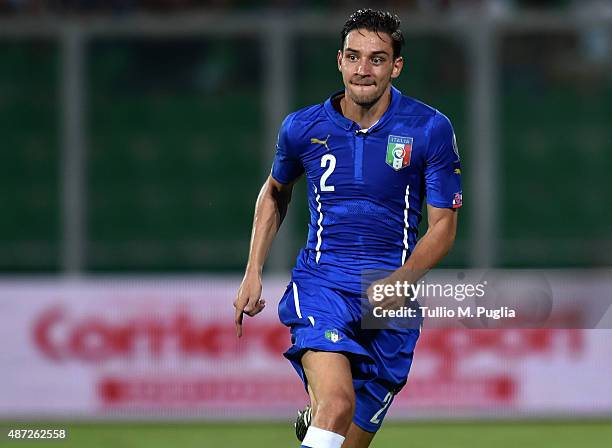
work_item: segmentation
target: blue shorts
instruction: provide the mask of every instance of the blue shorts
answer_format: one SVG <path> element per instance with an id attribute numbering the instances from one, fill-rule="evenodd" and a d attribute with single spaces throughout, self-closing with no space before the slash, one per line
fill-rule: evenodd
<path id="1" fill-rule="evenodd" d="M 405 385 L 412 362 L 414 349 L 420 333 L 419 329 L 402 328 L 398 329 L 371 330 L 361 328 L 361 296 L 317 285 L 316 279 L 308 280 L 295 279 L 289 285 L 279 304 L 279 316 L 282 323 L 291 329 L 291 347 L 283 354 L 292 364 L 307 388 L 307 382 L 301 362 L 302 355 L 309 350 L 345 353 L 350 361 L 356 397 L 356 404 L 353 422 L 365 431 L 376 432 L 380 427 L 393 398 Z"/>

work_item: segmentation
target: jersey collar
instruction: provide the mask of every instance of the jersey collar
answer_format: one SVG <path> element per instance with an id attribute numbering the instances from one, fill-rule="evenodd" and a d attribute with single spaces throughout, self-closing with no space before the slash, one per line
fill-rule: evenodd
<path id="1" fill-rule="evenodd" d="M 333 93 L 324 103 L 324 107 L 330 119 L 343 129 L 348 130 L 352 129 L 359 130 L 359 125 L 351 120 L 347 118 L 335 109 L 332 103 L 332 99 L 340 95 L 344 94 L 344 90 Z M 391 86 L 391 100 L 387 109 L 381 118 L 366 131 L 369 133 L 384 126 L 387 121 L 393 116 L 400 102 L 401 96 L 401 92 L 393 86 Z"/>

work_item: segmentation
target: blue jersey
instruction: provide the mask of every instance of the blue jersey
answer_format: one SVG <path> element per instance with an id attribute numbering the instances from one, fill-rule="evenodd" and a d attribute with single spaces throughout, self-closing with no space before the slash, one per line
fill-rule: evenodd
<path id="1" fill-rule="evenodd" d="M 459 208 L 462 203 L 459 156 L 452 126 L 448 118 L 435 109 L 416 100 L 402 95 L 400 91 L 392 87 L 390 105 L 379 121 L 368 129 L 360 129 L 359 125 L 343 116 L 331 103 L 336 94 L 323 103 L 302 109 L 289 115 L 281 126 L 271 176 L 282 184 L 288 184 L 306 173 L 310 215 L 308 239 L 298 258 L 293 274 L 294 278 L 314 277 L 327 286 L 358 293 L 362 290 L 361 277 L 364 272 L 374 270 L 395 270 L 405 262 L 416 245 L 424 198 L 435 208 Z"/>

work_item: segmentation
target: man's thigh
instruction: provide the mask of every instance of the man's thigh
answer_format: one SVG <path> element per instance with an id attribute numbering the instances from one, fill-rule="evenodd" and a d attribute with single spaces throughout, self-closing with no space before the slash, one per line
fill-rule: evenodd
<path id="1" fill-rule="evenodd" d="M 309 350 L 303 355 L 301 360 L 304 371 L 307 378 L 309 392 L 311 392 L 316 402 L 320 402 L 326 393 L 333 393 L 338 390 L 345 392 L 350 390 L 349 395 L 354 398 L 354 394 L 351 371 L 351 367 L 349 359 L 343 353 L 320 351 L 313 351 Z"/>
<path id="2" fill-rule="evenodd" d="M 383 420 L 393 398 L 393 394 L 383 386 L 372 381 L 365 387 L 359 388 L 355 393 L 355 412 L 347 432 L 343 448 L 368 448 Z M 308 380 L 308 391 L 312 405 L 313 421 L 315 420 L 318 406 L 318 399 L 323 399 L 327 395 L 331 395 L 330 390 L 337 394 L 340 384 L 340 389 L 344 388 L 345 393 L 349 393 L 349 386 L 352 390 L 352 384 L 346 370 L 350 368 L 350 363 L 332 355 L 341 355 L 337 353 L 315 352 L 309 351 L 304 356 L 303 362 Z"/>
<path id="3" fill-rule="evenodd" d="M 304 370 L 303 362 L 308 352 L 316 353 L 325 352 L 340 354 L 344 360 L 348 357 L 354 388 L 358 387 L 365 382 L 374 378 L 376 374 L 376 366 L 368 351 L 356 340 L 360 330 L 359 307 L 354 296 L 335 290 L 319 286 L 315 283 L 303 280 L 299 282 L 291 282 L 279 304 L 279 315 L 281 322 L 291 328 L 291 345 L 284 355 L 291 363 L 307 386 L 308 382 Z"/>
<path id="4" fill-rule="evenodd" d="M 301 361 L 308 384 L 308 388 L 314 408 L 313 417 L 314 426 L 344 435 L 348 430 L 355 405 L 355 393 L 353 387 L 350 362 L 344 354 L 335 352 L 313 351 L 308 350 L 302 357 Z M 345 418 L 340 418 L 333 412 L 321 412 L 320 406 L 328 410 L 335 409 L 340 405 L 346 413 Z"/>

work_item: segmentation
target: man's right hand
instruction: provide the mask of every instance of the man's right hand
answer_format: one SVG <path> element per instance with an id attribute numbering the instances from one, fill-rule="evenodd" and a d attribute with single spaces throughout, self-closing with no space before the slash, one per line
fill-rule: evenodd
<path id="1" fill-rule="evenodd" d="M 262 286 L 261 277 L 261 272 L 274 238 L 286 213 L 291 197 L 294 181 L 287 185 L 281 184 L 270 175 L 261 189 L 256 202 L 249 256 L 246 271 L 234 303 L 236 332 L 238 337 L 242 337 L 242 322 L 244 313 L 253 317 L 265 308 L 265 301 L 261 299 Z"/>
<path id="2" fill-rule="evenodd" d="M 243 315 L 246 314 L 250 316 L 254 316 L 263 310 L 265 306 L 265 301 L 261 297 L 262 287 L 261 276 L 256 273 L 251 273 L 247 272 L 244 277 L 238 292 L 237 297 L 233 304 L 235 308 L 235 318 L 236 332 L 239 339 L 242 335 L 242 325 Z"/>

